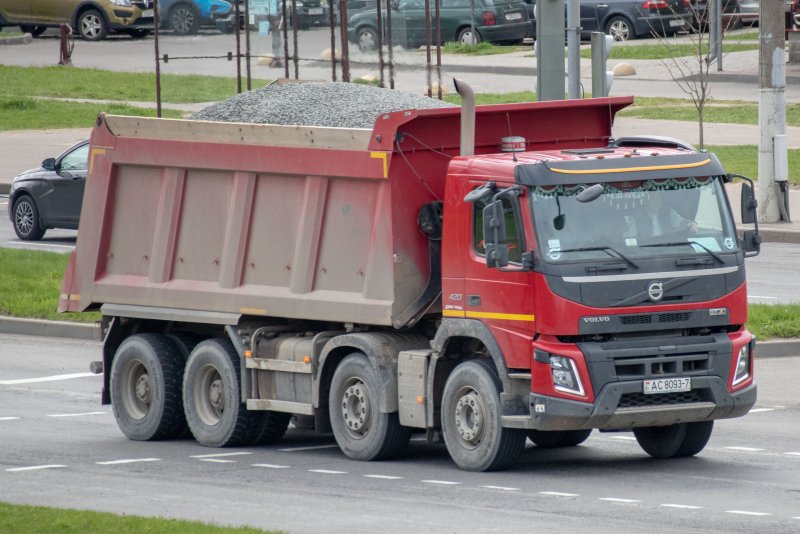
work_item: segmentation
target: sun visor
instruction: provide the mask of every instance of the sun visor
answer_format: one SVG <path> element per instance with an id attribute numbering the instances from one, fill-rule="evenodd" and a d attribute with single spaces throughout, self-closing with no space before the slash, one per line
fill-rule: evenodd
<path id="1" fill-rule="evenodd" d="M 563 185 L 581 183 L 611 182 L 722 175 L 725 171 L 716 156 L 710 153 L 687 153 L 687 154 L 601 158 L 594 157 L 568 161 L 555 161 L 518 165 L 515 170 L 515 181 L 523 185 L 534 186 Z"/>

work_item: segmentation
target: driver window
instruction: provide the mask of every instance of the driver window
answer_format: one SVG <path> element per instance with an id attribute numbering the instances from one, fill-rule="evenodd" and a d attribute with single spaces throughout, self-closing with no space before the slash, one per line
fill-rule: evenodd
<path id="1" fill-rule="evenodd" d="M 61 161 L 60 170 L 64 171 L 87 170 L 88 166 L 88 157 L 89 145 L 87 144 L 64 156 Z"/>
<path id="2" fill-rule="evenodd" d="M 509 261 L 519 263 L 521 262 L 521 253 L 524 245 L 518 230 L 517 216 L 510 200 L 504 197 L 502 200 L 505 218 L 505 226 L 506 232 L 501 244 L 505 244 L 509 250 Z M 473 247 L 479 256 L 485 256 L 485 245 L 483 237 L 483 210 L 489 203 L 491 199 L 481 199 L 473 203 Z"/>

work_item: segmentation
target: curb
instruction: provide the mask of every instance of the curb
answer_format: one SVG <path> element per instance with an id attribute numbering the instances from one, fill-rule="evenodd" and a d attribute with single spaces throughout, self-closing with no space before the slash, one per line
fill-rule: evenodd
<path id="1" fill-rule="evenodd" d="M 32 42 L 32 35 L 29 33 L 25 33 L 20 36 L 10 37 L 4 38 L 0 38 L 0 46 L 5 45 L 19 45 L 28 44 Z"/>
<path id="2" fill-rule="evenodd" d="M 57 337 L 84 340 L 101 341 L 101 328 L 99 323 L 90 324 L 32 319 L 13 318 L 0 316 L 0 334 L 28 335 L 44 337 Z M 800 338 L 762 341 L 757 342 L 755 356 L 759 359 L 782 358 L 800 356 Z"/>
<path id="3" fill-rule="evenodd" d="M 97 341 L 101 340 L 101 329 L 99 323 L 91 324 L 33 319 L 25 319 L 0 316 L 0 333 L 6 334 L 27 335 L 46 337 L 56 337 Z"/>

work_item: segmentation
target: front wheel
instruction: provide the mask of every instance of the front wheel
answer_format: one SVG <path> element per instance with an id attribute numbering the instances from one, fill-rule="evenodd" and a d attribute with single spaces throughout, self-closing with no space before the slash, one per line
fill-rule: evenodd
<path id="1" fill-rule="evenodd" d="M 475 360 L 459 364 L 448 378 L 443 393 L 441 416 L 444 439 L 449 453 L 454 462 L 462 469 L 470 471 L 486 471 L 506 469 L 516 462 L 525 446 L 525 433 L 521 430 L 502 428 L 501 423 L 500 382 L 493 368 L 484 361 Z"/>
<path id="2" fill-rule="evenodd" d="M 701 421 L 703 422 L 682 423 L 658 427 L 633 428 L 634 435 L 641 448 L 652 457 L 657 458 L 686 457 L 696 455 L 705 447 L 709 440 L 713 429 L 713 421 Z"/>
<path id="3" fill-rule="evenodd" d="M 38 209 L 33 199 L 27 195 L 22 195 L 15 201 L 13 209 L 13 220 L 15 233 L 21 240 L 32 241 L 39 241 L 44 235 L 46 230 L 40 224 Z"/>
<path id="4" fill-rule="evenodd" d="M 556 448 L 576 446 L 584 442 L 590 435 L 592 431 L 590 428 L 585 430 L 551 431 L 532 430 L 528 431 L 528 438 L 540 448 Z"/>
<path id="5" fill-rule="evenodd" d="M 84 40 L 91 41 L 98 41 L 104 39 L 107 34 L 107 25 L 105 19 L 101 13 L 94 9 L 89 9 L 81 14 L 78 19 L 78 33 Z"/>
<path id="6" fill-rule="evenodd" d="M 194 8 L 188 4 L 181 3 L 173 7 L 170 12 L 168 18 L 170 27 L 176 35 L 193 35 L 197 33 L 199 26 L 199 16 Z"/>
<path id="7" fill-rule="evenodd" d="M 635 38 L 635 35 L 632 24 L 626 17 L 618 16 L 609 20 L 606 26 L 605 33 L 612 36 L 614 41 L 620 42 Z"/>
<path id="8" fill-rule="evenodd" d="M 382 386 L 379 376 L 363 353 L 353 353 L 346 357 L 337 367 L 332 379 L 330 393 L 329 412 L 333 433 L 338 445 L 345 455 L 352 459 L 368 461 L 386 459 L 398 456 L 406 449 L 410 438 L 410 429 L 400 425 L 398 412 L 386 413 L 380 411 L 378 393 Z"/>

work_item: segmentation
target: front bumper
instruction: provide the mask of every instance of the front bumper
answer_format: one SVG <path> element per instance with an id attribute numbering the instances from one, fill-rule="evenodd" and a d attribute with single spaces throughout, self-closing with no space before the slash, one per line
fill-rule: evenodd
<path id="1" fill-rule="evenodd" d="M 611 383 L 602 388 L 593 404 L 580 402 L 530 393 L 530 428 L 542 430 L 605 429 L 613 430 L 637 427 L 662 426 L 680 423 L 739 417 L 746 414 L 756 402 L 757 388 L 755 383 L 734 393 L 728 392 L 725 382 L 718 376 L 693 377 L 692 402 L 675 402 L 679 399 L 672 394 L 656 395 L 642 395 L 642 381 L 632 381 Z M 624 395 L 640 395 L 653 404 L 639 406 L 620 406 Z"/>

